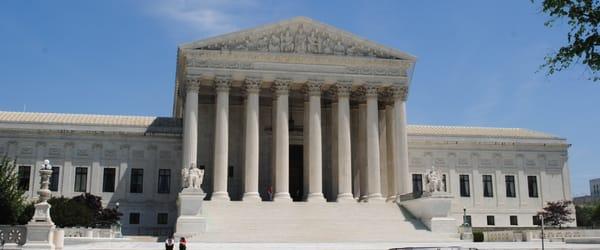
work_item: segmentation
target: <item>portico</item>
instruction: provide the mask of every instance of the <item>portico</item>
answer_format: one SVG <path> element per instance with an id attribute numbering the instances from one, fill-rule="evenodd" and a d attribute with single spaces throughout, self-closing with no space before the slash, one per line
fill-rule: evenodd
<path id="1" fill-rule="evenodd" d="M 183 168 L 194 162 L 208 169 L 207 190 L 212 201 L 242 200 L 248 202 L 267 201 L 267 190 L 272 190 L 273 202 L 292 202 L 290 187 L 290 134 L 301 136 L 304 154 L 303 181 L 303 200 L 308 202 L 353 201 L 357 198 L 370 202 L 382 202 L 406 190 L 409 184 L 405 107 L 411 72 L 416 59 L 409 55 L 356 37 L 350 34 L 306 18 L 297 18 L 276 24 L 182 45 L 179 54 L 176 99 L 174 107 L 175 114 L 184 118 Z M 235 137 L 235 142 L 243 141 L 241 148 L 228 147 L 231 132 L 242 136 Z M 363 106 L 365 118 L 360 120 L 360 125 L 352 130 L 352 117 L 360 115 Z M 380 138 L 381 123 L 392 125 L 387 130 L 389 134 L 386 138 Z M 204 116 L 209 119 L 198 124 L 199 105 L 204 105 Z M 212 159 L 198 158 L 202 151 L 212 151 Z M 243 156 L 236 166 L 228 161 L 233 155 Z M 205 145 L 198 141 L 203 134 L 210 135 Z M 389 143 L 389 147 L 380 152 L 380 142 Z M 231 126 L 232 116 L 244 117 Z M 380 109 L 392 111 L 380 118 Z M 264 158 L 263 150 L 271 153 L 270 159 Z M 243 174 L 241 178 L 230 178 L 237 173 Z M 229 108 L 235 108 L 238 112 L 231 114 Z M 270 109 L 268 114 L 261 113 Z"/>

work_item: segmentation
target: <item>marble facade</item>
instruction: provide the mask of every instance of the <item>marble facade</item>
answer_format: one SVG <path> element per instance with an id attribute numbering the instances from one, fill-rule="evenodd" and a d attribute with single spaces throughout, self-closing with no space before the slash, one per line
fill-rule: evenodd
<path id="1" fill-rule="evenodd" d="M 357 226 L 343 220 L 352 214 L 367 224 L 372 216 L 381 228 L 390 228 L 389 238 L 384 230 L 374 237 L 383 240 L 395 239 L 394 223 L 406 220 L 395 205 L 398 196 L 425 188 L 425 174 L 433 165 L 442 177 L 446 191 L 451 194 L 451 216 L 461 225 L 463 209 L 468 210 L 473 226 L 533 226 L 532 216 L 548 201 L 571 199 L 567 144 L 565 139 L 539 132 L 524 129 L 407 125 L 406 107 L 416 58 L 406 53 L 385 47 L 308 18 L 299 17 L 273 24 L 181 45 L 178 51 L 173 116 L 168 118 L 0 112 L 0 153 L 18 158 L 19 165 L 32 167 L 28 196 L 35 197 L 35 171 L 46 157 L 60 168 L 58 189 L 53 195 L 73 196 L 77 168 L 87 168 L 87 191 L 101 196 L 109 206 L 119 202 L 124 213 L 123 232 L 127 234 L 164 233 L 172 228 L 178 216 L 176 201 L 180 189 L 181 169 L 194 163 L 205 171 L 202 188 L 206 194 L 205 209 L 207 220 L 206 233 L 216 239 L 229 240 L 214 232 L 237 230 L 242 234 L 263 223 L 270 223 L 284 234 L 286 227 L 277 223 L 287 219 L 301 227 L 319 228 L 319 224 L 291 217 L 281 211 L 295 211 L 303 216 L 349 227 Z M 103 192 L 105 168 L 115 168 L 117 174 L 114 192 Z M 143 169 L 143 192 L 132 193 L 133 177 L 132 169 Z M 169 191 L 158 193 L 157 186 L 169 169 Z M 242 219 L 250 215 L 260 219 L 253 222 Z M 227 227 L 238 222 L 234 218 L 241 218 L 238 228 Z M 158 223 L 159 213 L 168 218 Z M 401 230 L 415 230 L 407 225 Z M 129 218 L 137 212 L 137 220 Z"/>

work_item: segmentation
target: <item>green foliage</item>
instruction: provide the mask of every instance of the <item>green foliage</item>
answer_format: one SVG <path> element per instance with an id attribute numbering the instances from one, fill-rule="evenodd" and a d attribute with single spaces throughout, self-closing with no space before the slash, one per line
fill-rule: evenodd
<path id="1" fill-rule="evenodd" d="M 575 205 L 576 215 L 576 221 L 578 226 L 581 227 L 588 227 L 593 226 L 592 216 L 594 212 L 594 211 L 597 206 L 591 205 L 577 205 L 576 207 Z"/>
<path id="2" fill-rule="evenodd" d="M 471 234 L 473 234 L 473 242 L 483 242 L 484 240 L 484 236 L 483 232 L 477 231 L 475 231 Z"/>
<path id="3" fill-rule="evenodd" d="M 18 179 L 16 165 L 13 161 L 11 161 L 5 156 L 0 159 L 0 216 L 0 224 L 16 224 L 20 215 L 24 208 L 25 197 L 24 196 L 24 191 L 20 190 L 18 186 Z"/>
<path id="4" fill-rule="evenodd" d="M 570 29 L 567 35 L 567 44 L 545 58 L 545 62 L 541 67 L 547 69 L 548 76 L 569 67 L 574 63 L 581 63 L 587 66 L 591 71 L 592 75 L 591 79 L 595 81 L 600 80 L 598 74 L 600 70 L 600 56 L 599 52 L 600 40 L 599 28 L 600 20 L 600 2 L 597 0 L 542 0 L 542 11 L 549 15 L 550 19 L 544 24 L 549 28 L 559 21 L 566 21 Z"/>
<path id="5" fill-rule="evenodd" d="M 18 224 L 21 225 L 27 224 L 32 218 L 35 211 L 34 202 L 30 202 L 25 205 L 23 210 L 19 216 L 18 219 Z"/>
<path id="6" fill-rule="evenodd" d="M 102 208 L 101 198 L 87 193 L 71 198 L 71 199 L 63 197 L 53 197 L 48 200 L 48 202 L 51 206 L 51 217 L 54 223 L 60 227 L 75 227 L 79 226 L 84 227 L 107 227 L 117 222 L 121 215 L 114 209 Z M 19 222 L 27 223 L 33 215 L 34 209 L 33 204 L 30 204 L 23 215 Z"/>
<path id="7" fill-rule="evenodd" d="M 557 226 L 560 228 L 564 224 L 570 222 L 574 220 L 571 215 L 573 213 L 571 209 L 572 201 L 562 200 L 564 201 L 549 201 L 545 207 L 544 207 L 542 212 L 538 213 L 543 215 L 544 219 L 544 224 L 548 225 Z"/>

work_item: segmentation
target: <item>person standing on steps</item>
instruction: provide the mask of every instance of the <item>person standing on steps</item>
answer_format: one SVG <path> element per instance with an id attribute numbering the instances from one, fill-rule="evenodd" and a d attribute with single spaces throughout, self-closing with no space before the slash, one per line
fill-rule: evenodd
<path id="1" fill-rule="evenodd" d="M 187 248 L 186 243 L 187 245 L 186 239 L 183 237 L 181 237 L 179 243 L 179 250 L 186 250 Z"/>
<path id="2" fill-rule="evenodd" d="M 175 241 L 173 236 L 172 235 L 168 237 L 165 241 L 165 249 L 168 250 L 172 250 L 174 249 Z"/>

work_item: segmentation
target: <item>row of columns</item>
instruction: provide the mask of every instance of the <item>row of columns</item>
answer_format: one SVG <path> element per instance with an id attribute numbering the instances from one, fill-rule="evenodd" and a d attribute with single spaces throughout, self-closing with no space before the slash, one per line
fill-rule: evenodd
<path id="1" fill-rule="evenodd" d="M 274 202 L 292 202 L 289 190 L 289 91 L 291 79 L 276 79 L 272 85 L 275 113 L 273 128 L 274 140 L 275 185 Z M 247 78 L 243 84 L 247 97 L 245 107 L 246 114 L 245 137 L 245 154 L 244 201 L 261 201 L 258 190 L 259 168 L 259 94 L 262 81 L 257 78 Z M 322 188 L 322 154 L 321 97 L 323 82 L 319 80 L 309 80 L 304 87 L 308 96 L 308 114 L 304 116 L 308 118 L 308 169 L 309 181 L 307 202 L 325 202 Z M 337 97 L 337 110 L 335 120 L 337 124 L 337 152 L 333 152 L 337 158 L 338 202 L 353 201 L 352 186 L 350 114 L 350 102 L 351 84 L 342 82 L 335 85 L 334 93 Z M 211 200 L 230 201 L 227 189 L 228 129 L 228 118 L 230 78 L 217 76 L 214 81 L 216 92 L 214 159 L 214 188 Z M 381 193 L 378 112 L 378 87 L 372 83 L 361 87 L 366 100 L 366 162 L 367 198 L 369 202 L 381 202 L 385 201 Z M 408 168 L 408 152 L 405 110 L 406 88 L 393 87 L 391 92 L 393 99 L 393 140 L 392 144 L 395 180 L 399 180 L 394 190 L 396 194 L 411 192 Z M 198 85 L 188 84 L 186 88 L 186 98 L 184 110 L 183 163 L 185 168 L 197 161 L 198 99 Z"/>

